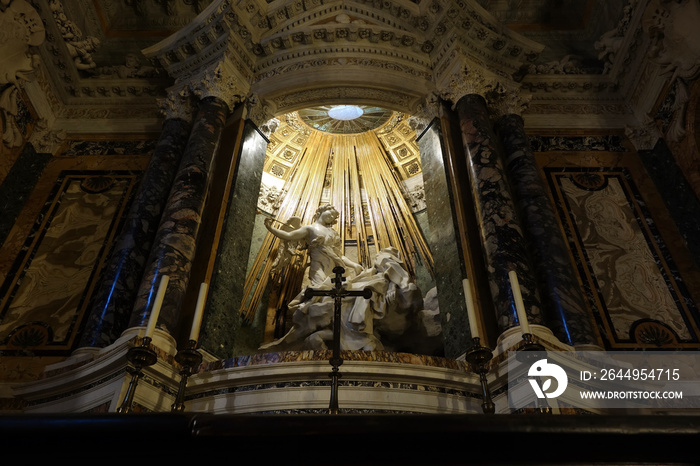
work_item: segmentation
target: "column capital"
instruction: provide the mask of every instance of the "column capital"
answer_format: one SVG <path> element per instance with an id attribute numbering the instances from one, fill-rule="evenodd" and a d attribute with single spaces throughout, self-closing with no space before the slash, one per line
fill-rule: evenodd
<path id="1" fill-rule="evenodd" d="M 652 118 L 647 117 L 645 121 L 634 127 L 628 126 L 625 127 L 625 133 L 626 135 L 637 151 L 644 150 L 652 150 L 655 146 L 658 140 L 662 138 L 662 134 L 655 122 Z"/>
<path id="2" fill-rule="evenodd" d="M 423 102 L 418 106 L 416 110 L 407 120 L 408 126 L 419 134 L 436 118 L 440 116 L 441 112 L 441 105 L 440 96 L 436 93 L 430 93 Z"/>
<path id="3" fill-rule="evenodd" d="M 255 93 L 251 92 L 245 97 L 245 117 L 254 123 L 262 133 L 263 132 L 268 138 L 270 134 L 274 133 L 279 125 L 279 120 L 275 119 L 275 106 L 272 102 L 262 99 Z"/>
<path id="4" fill-rule="evenodd" d="M 193 116 L 195 111 L 195 107 L 192 93 L 188 87 L 177 89 L 171 89 L 165 98 L 157 100 L 160 111 L 165 117 L 167 119 L 181 119 L 188 122 L 192 122 Z"/>
<path id="5" fill-rule="evenodd" d="M 29 143 L 31 143 L 37 153 L 46 153 L 55 154 L 55 153 L 66 138 L 66 131 L 53 129 L 45 119 L 40 119 L 37 122 L 29 138 Z"/>
<path id="6" fill-rule="evenodd" d="M 436 94 L 445 100 L 451 102 L 453 110 L 457 103 L 462 97 L 472 94 L 480 95 L 486 100 L 492 117 L 498 117 L 510 114 L 521 115 L 529 103 L 531 96 L 522 94 L 518 85 L 487 73 L 475 66 L 465 65 L 458 71 L 452 74 L 446 86 L 437 90 Z"/>
<path id="7" fill-rule="evenodd" d="M 500 83 L 496 83 L 496 85 L 486 93 L 485 97 L 487 101 L 489 109 L 493 117 L 498 118 L 507 115 L 515 115 L 522 116 L 522 114 L 527 108 L 532 97 L 531 94 L 522 94 L 519 89 L 509 88 Z"/>
<path id="8" fill-rule="evenodd" d="M 476 67 L 464 65 L 450 76 L 446 84 L 435 92 L 444 100 L 451 102 L 454 109 L 458 101 L 463 97 L 470 94 L 475 94 L 483 96 L 496 85 L 497 81 L 491 77 L 487 77 L 482 71 Z"/>
<path id="9" fill-rule="evenodd" d="M 189 85 L 194 95 L 201 99 L 208 97 L 215 97 L 221 100 L 228 106 L 229 112 L 233 110 L 237 104 L 244 100 L 246 93 L 243 86 L 237 80 L 235 74 L 227 71 L 227 67 L 222 63 L 219 63 L 214 67 L 209 68 L 193 77 L 189 81 Z"/>

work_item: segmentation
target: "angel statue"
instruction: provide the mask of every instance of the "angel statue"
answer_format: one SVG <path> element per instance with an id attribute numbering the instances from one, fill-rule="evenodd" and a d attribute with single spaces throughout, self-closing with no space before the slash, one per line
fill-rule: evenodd
<path id="1" fill-rule="evenodd" d="M 372 289 L 371 299 L 360 297 L 344 299 L 341 310 L 341 349 L 354 350 L 383 350 L 379 328 L 402 333 L 410 323 L 409 317 L 423 310 L 422 293 L 411 280 L 395 248 L 386 248 L 378 252 L 372 266 L 366 269 L 341 254 L 341 237 L 332 227 L 337 221 L 339 214 L 333 206 L 325 205 L 318 208 L 311 225 L 301 226 L 298 217 L 292 217 L 280 228 L 273 228 L 271 220 L 266 220 L 265 225 L 270 232 L 285 242 L 278 258 L 291 255 L 296 249 L 306 247 L 310 258 L 308 275 L 311 287 L 315 289 L 332 289 L 333 268 L 340 266 L 353 272 L 344 283 L 348 290 Z M 326 349 L 333 338 L 332 321 L 334 310 L 334 298 L 325 296 L 319 296 L 306 299 L 303 290 L 289 304 L 293 323 L 292 327 L 283 337 L 261 346 L 260 350 L 281 350 Z M 377 320 L 387 319 L 392 325 L 377 325 Z"/>
<path id="2" fill-rule="evenodd" d="M 362 270 L 361 266 L 341 254 L 341 240 L 339 234 L 332 228 L 340 215 L 332 205 L 323 205 L 318 208 L 313 218 L 313 224 L 301 226 L 301 220 L 297 217 L 291 217 L 280 229 L 272 227 L 272 219 L 265 219 L 265 226 L 270 232 L 284 242 L 278 254 L 276 267 L 284 265 L 291 259 L 290 255 L 294 255 L 296 250 L 305 246 L 308 250 L 310 259 L 309 278 L 312 287 L 319 286 L 325 282 L 327 278 L 333 276 L 332 270 L 337 266 L 348 267 L 358 273 Z"/>

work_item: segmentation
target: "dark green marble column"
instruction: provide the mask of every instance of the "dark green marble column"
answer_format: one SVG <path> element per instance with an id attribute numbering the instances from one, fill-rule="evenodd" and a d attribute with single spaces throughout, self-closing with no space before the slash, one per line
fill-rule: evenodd
<path id="1" fill-rule="evenodd" d="M 464 267 L 460 259 L 462 255 L 459 249 L 459 240 L 456 232 L 452 199 L 445 164 L 445 153 L 440 122 L 436 118 L 418 139 L 420 152 L 427 213 L 430 234 L 427 240 L 434 259 L 434 277 L 437 290 L 443 334 L 445 357 L 454 358 L 464 353 L 471 346 L 471 338 L 462 283 L 462 271 Z"/>
<path id="2" fill-rule="evenodd" d="M 94 347 L 104 347 L 114 342 L 127 327 L 138 289 L 170 189 L 181 157 L 190 132 L 190 122 L 177 118 L 170 118 L 163 123 L 160 138 L 141 181 L 139 190 L 132 204 L 119 237 L 101 274 L 99 283 L 88 308 L 89 313 L 79 346 L 79 348 Z"/>
<path id="3" fill-rule="evenodd" d="M 188 285 L 192 264 L 195 254 L 201 218 L 208 192 L 213 158 L 216 153 L 229 109 L 226 103 L 218 97 L 210 96 L 199 101 L 190 136 L 166 203 L 141 283 L 137 294 L 130 321 L 129 327 L 142 327 L 147 325 L 162 276 L 169 275 L 169 284 L 156 326 L 173 336 L 177 325 L 182 302 Z"/>
<path id="4" fill-rule="evenodd" d="M 525 132 L 523 119 L 519 116 L 512 114 L 503 116 L 497 122 L 496 127 L 505 151 L 505 166 L 510 179 L 510 184 L 533 259 L 539 289 L 547 325 L 561 341 L 572 346 L 593 344 L 597 344 L 580 286 L 573 269 L 567 246 L 560 230 L 555 211 L 548 196 Z"/>
<path id="5" fill-rule="evenodd" d="M 268 140 L 251 121 L 246 121 L 242 131 L 242 139 L 238 153 L 232 155 L 234 172 L 230 174 L 233 182 L 217 251 L 216 265 L 211 281 L 207 310 L 203 320 L 201 339 L 201 346 L 209 352 L 223 358 L 254 353 L 259 345 L 263 328 L 242 326 L 239 313 L 247 271 L 251 240 L 255 223 L 258 198 Z M 226 137 L 237 137 L 231 134 Z"/>
<path id="6" fill-rule="evenodd" d="M 535 271 L 531 263 L 520 221 L 514 204 L 503 163 L 503 150 L 493 129 L 485 99 L 478 94 L 470 94 L 461 98 L 456 105 L 470 176 L 470 180 L 478 218 L 486 268 L 496 314 L 498 328 L 502 332 L 519 324 L 513 295 L 508 275 L 511 270 L 516 272 L 528 318 L 530 324 L 545 325 L 540 299 L 535 280 Z"/>

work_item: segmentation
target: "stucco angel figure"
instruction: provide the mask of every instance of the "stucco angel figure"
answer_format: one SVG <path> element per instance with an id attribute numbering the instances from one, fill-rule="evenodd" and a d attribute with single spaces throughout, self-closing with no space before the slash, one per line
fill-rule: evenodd
<path id="1" fill-rule="evenodd" d="M 397 249 L 387 248 L 379 252 L 372 267 L 365 269 L 341 254 L 340 247 L 340 236 L 332 227 L 340 214 L 331 206 L 323 206 L 318 209 L 313 224 L 292 229 L 287 228 L 297 223 L 297 219 L 290 219 L 283 229 L 272 228 L 271 222 L 266 221 L 266 226 L 271 233 L 287 242 L 305 241 L 310 260 L 309 269 L 310 286 L 316 289 L 332 289 L 333 268 L 339 266 L 354 271 L 343 284 L 348 290 L 372 289 L 371 299 L 360 297 L 343 299 L 341 313 L 341 349 L 354 350 L 380 350 L 384 348 L 377 330 L 376 321 L 387 318 L 387 313 L 407 315 L 422 308 L 423 302 L 419 291 L 404 268 Z M 334 310 L 334 299 L 330 297 L 316 297 L 305 299 L 303 289 L 288 306 L 293 313 L 293 326 L 284 336 L 270 343 L 261 346 L 260 350 L 279 350 L 326 349 L 333 338 L 332 321 Z"/>

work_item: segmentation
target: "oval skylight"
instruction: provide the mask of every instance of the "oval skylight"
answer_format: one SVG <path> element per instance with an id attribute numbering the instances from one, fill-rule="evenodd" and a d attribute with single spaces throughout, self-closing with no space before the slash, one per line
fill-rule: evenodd
<path id="1" fill-rule="evenodd" d="M 297 114 L 302 121 L 311 127 L 321 131 L 338 134 L 356 134 L 375 129 L 383 125 L 392 117 L 393 111 L 379 107 L 375 107 L 362 105 L 345 105 L 321 106 L 299 110 Z"/>
<path id="2" fill-rule="evenodd" d="M 331 118 L 339 120 L 348 121 L 358 118 L 363 115 L 363 111 L 360 107 L 353 105 L 337 105 L 339 106 L 334 106 L 328 110 L 328 114 Z"/>

